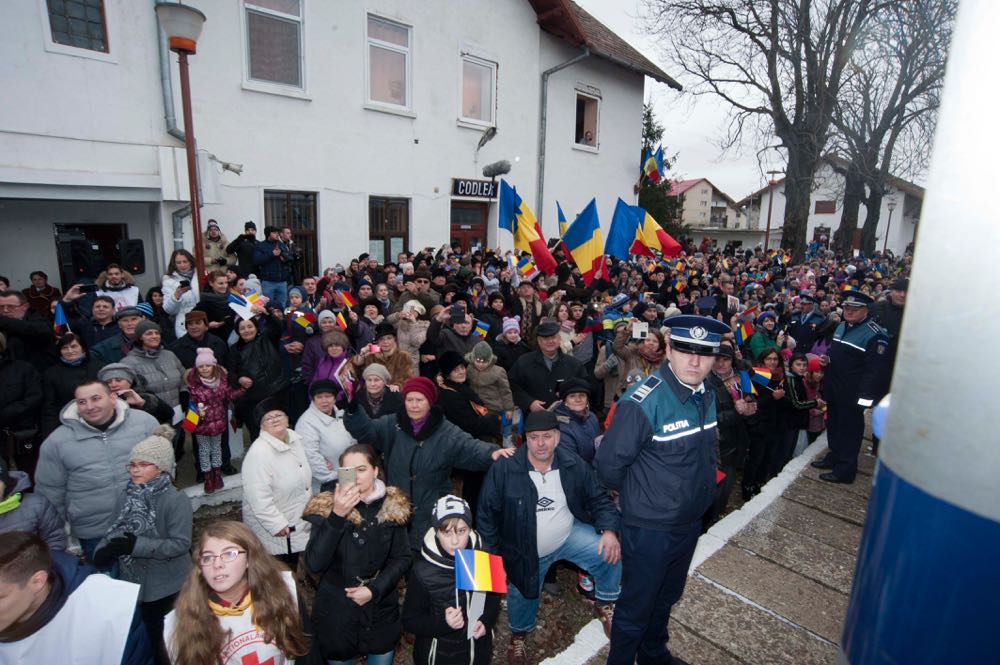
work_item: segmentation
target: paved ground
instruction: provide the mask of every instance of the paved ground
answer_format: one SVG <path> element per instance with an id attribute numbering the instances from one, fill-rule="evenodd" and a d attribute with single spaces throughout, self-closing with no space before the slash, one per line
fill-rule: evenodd
<path id="1" fill-rule="evenodd" d="M 785 489 L 723 545 L 690 573 L 684 596 L 673 611 L 670 628 L 672 650 L 678 656 L 696 665 L 832 665 L 835 661 L 867 505 L 875 459 L 862 452 L 859 475 L 854 485 L 832 485 L 816 479 L 820 472 L 806 465 Z M 607 650 L 605 646 L 587 665 L 605 662 Z"/>

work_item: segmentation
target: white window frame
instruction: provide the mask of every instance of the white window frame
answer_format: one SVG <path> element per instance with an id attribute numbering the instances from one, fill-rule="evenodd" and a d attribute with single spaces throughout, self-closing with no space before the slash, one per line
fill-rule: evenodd
<path id="1" fill-rule="evenodd" d="M 498 99 L 498 60 L 482 53 L 472 52 L 469 48 L 465 48 L 460 51 L 458 63 L 458 96 L 457 103 L 458 109 L 457 116 L 459 125 L 479 130 L 497 126 L 499 104 Z M 484 120 L 463 116 L 464 80 L 464 66 L 466 62 L 490 68 L 492 73 L 491 90 L 492 107 L 491 112 L 491 120 Z"/>
<path id="2" fill-rule="evenodd" d="M 103 8 L 108 52 L 103 52 L 62 44 L 54 41 L 52 37 L 50 19 L 46 0 L 36 0 L 40 13 L 40 26 L 42 31 L 44 50 L 51 53 L 78 57 L 116 64 L 120 64 L 111 35 L 116 34 L 117 12 L 117 4 L 109 0 L 104 0 Z"/>
<path id="3" fill-rule="evenodd" d="M 412 80 L 414 49 L 414 32 L 412 24 L 373 12 L 365 12 L 363 16 L 364 44 L 364 80 L 365 98 L 364 107 L 371 110 L 380 111 L 411 117 L 415 117 L 413 110 L 413 89 Z M 405 104 L 399 105 L 372 99 L 371 94 L 371 49 L 374 46 L 405 55 L 406 64 L 405 81 L 406 86 L 405 95 Z M 405 29 L 408 35 L 408 46 L 404 47 L 370 37 L 368 33 L 368 23 L 370 19 L 384 22 Z"/>
<path id="4" fill-rule="evenodd" d="M 601 107 L 603 99 L 600 90 L 592 86 L 582 84 L 578 84 L 574 89 L 573 106 L 574 122 L 572 123 L 574 135 L 571 137 L 573 149 L 580 150 L 585 152 L 598 153 L 600 148 L 601 140 Z M 576 128 L 576 112 L 577 98 L 581 96 L 594 100 L 597 104 L 597 108 L 595 126 L 595 145 L 592 146 L 580 143 L 577 143 L 575 134 Z"/>
<path id="5" fill-rule="evenodd" d="M 306 55 L 307 51 L 305 22 L 307 6 L 307 0 L 300 0 L 300 16 L 297 17 L 256 5 L 253 0 L 240 0 L 240 25 L 243 47 L 243 77 L 242 88 L 246 90 L 293 97 L 303 99 L 311 99 L 308 93 L 307 82 Z M 297 23 L 299 28 L 299 41 L 300 47 L 299 62 L 301 86 L 297 86 L 270 81 L 254 79 L 250 78 L 250 52 L 249 23 L 246 16 L 252 11 L 259 14 Z"/>

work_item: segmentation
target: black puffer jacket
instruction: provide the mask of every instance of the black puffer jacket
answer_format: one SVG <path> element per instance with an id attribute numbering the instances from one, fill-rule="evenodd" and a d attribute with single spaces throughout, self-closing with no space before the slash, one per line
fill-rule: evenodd
<path id="1" fill-rule="evenodd" d="M 43 385 L 44 399 L 42 409 L 42 419 L 41 423 L 42 435 L 46 436 L 61 424 L 59 418 L 61 412 L 68 402 L 74 399 L 75 388 L 84 382 L 96 379 L 99 370 L 106 364 L 102 361 L 92 358 L 88 355 L 80 365 L 72 366 L 60 361 L 45 371 L 43 377 Z"/>
<path id="2" fill-rule="evenodd" d="M 41 377 L 32 365 L 25 361 L 11 359 L 9 352 L 0 356 L 0 430 L 23 431 L 37 428 L 43 397 Z"/>
<path id="3" fill-rule="evenodd" d="M 448 420 L 475 438 L 486 440 L 499 440 L 502 436 L 501 423 L 497 414 L 486 413 L 486 409 L 482 401 L 473 388 L 466 383 L 459 384 L 446 379 L 443 386 L 439 386 L 439 399 L 438 403 Z M 473 405 L 479 406 L 481 412 L 477 412 Z"/>
<path id="4" fill-rule="evenodd" d="M 420 558 L 414 564 L 407 581 L 407 589 L 402 612 L 403 625 L 406 630 L 416 635 L 413 652 L 414 665 L 489 665 L 492 652 L 493 630 L 499 614 L 501 594 L 485 592 L 485 608 L 481 620 L 486 628 L 486 634 L 470 644 L 466 630 L 469 622 L 468 609 L 472 596 L 471 592 L 459 592 L 458 597 L 467 626 L 457 630 L 451 628 L 445 620 L 445 609 L 455 605 L 455 579 L 454 558 L 443 552 L 437 539 L 435 530 L 431 529 L 425 535 Z M 470 531 L 470 539 L 466 549 L 483 549 L 476 531 Z"/>
<path id="5" fill-rule="evenodd" d="M 289 378 L 285 375 L 281 359 L 276 344 L 281 331 L 278 324 L 268 321 L 258 325 L 259 330 L 257 335 L 250 343 L 241 339 L 231 348 L 229 375 L 237 380 L 241 377 L 249 377 L 254 383 L 240 401 L 256 403 L 270 396 L 286 390 L 290 384 Z"/>
<path id="6" fill-rule="evenodd" d="M 28 362 L 40 373 L 56 362 L 56 353 L 53 341 L 53 327 L 50 319 L 33 311 L 28 311 L 22 320 L 0 315 L 0 331 L 6 335 L 7 341 L 7 353 L 11 358 Z"/>
<path id="7" fill-rule="evenodd" d="M 546 408 L 558 400 L 558 388 L 563 381 L 572 378 L 588 379 L 584 365 L 573 357 L 559 351 L 550 370 L 547 366 L 542 352 L 537 350 L 521 356 L 508 372 L 509 380 L 515 404 L 525 413 L 529 412 L 531 403 L 536 400 L 541 401 Z"/>
<path id="8" fill-rule="evenodd" d="M 323 492 L 313 497 L 304 510 L 303 518 L 313 524 L 305 553 L 305 563 L 310 572 L 321 576 L 315 597 L 312 616 L 313 626 L 320 652 L 326 660 L 349 660 L 360 655 L 385 653 L 394 649 L 401 633 L 397 584 L 410 567 L 411 557 L 406 528 L 412 513 L 410 501 L 399 488 L 388 487 L 384 498 L 370 504 L 360 503 L 343 519 L 333 512 L 333 492 Z M 345 588 L 366 585 L 373 594 L 372 600 L 360 607 L 345 595 Z"/>
<path id="9" fill-rule="evenodd" d="M 711 372 L 705 382 L 715 393 L 719 440 L 720 466 L 724 467 L 740 465 L 745 457 L 749 446 L 749 435 L 747 429 L 747 418 L 739 414 L 736 409 L 733 397 L 723 380 Z"/>

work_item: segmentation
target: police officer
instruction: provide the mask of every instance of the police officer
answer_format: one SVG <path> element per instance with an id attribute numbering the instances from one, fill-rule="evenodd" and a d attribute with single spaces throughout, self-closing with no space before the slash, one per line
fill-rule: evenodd
<path id="1" fill-rule="evenodd" d="M 799 300 L 800 310 L 792 315 L 787 328 L 787 332 L 796 342 L 796 348 L 805 351 L 809 350 L 816 340 L 817 335 L 816 331 L 825 321 L 827 317 L 818 310 L 815 298 L 810 293 L 802 293 Z"/>
<path id="2" fill-rule="evenodd" d="M 714 394 L 705 384 L 724 334 L 731 332 L 729 326 L 711 317 L 682 315 L 670 318 L 670 333 L 666 361 L 650 376 L 626 391 L 617 404 L 616 412 L 595 458 L 595 469 L 607 487 L 620 492 L 622 523 L 623 587 L 615 612 L 608 663 L 612 665 L 685 664 L 669 653 L 667 625 L 671 606 L 680 599 L 701 526 L 701 519 L 714 499 L 717 427 Z"/>
<path id="3" fill-rule="evenodd" d="M 843 302 L 844 320 L 836 329 L 828 355 L 820 359 L 827 365 L 823 393 L 828 405 L 827 431 L 829 451 L 823 459 L 813 462 L 812 467 L 829 470 L 819 476 L 822 481 L 853 484 L 857 471 L 857 459 L 864 431 L 864 411 L 884 396 L 889 355 L 887 333 L 870 317 L 869 308 L 874 299 L 862 292 L 850 292 Z"/>

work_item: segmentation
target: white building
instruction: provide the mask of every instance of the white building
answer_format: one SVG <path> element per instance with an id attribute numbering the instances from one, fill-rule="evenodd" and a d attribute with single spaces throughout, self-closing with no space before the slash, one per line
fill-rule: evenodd
<path id="1" fill-rule="evenodd" d="M 887 193 L 883 196 L 876 236 L 876 249 L 881 251 L 884 246 L 900 256 L 915 239 L 924 193 L 924 188 L 891 175 L 887 180 Z M 831 167 L 832 162 L 846 168 L 846 162 L 835 157 L 827 157 L 821 162 L 814 179 L 806 237 L 808 243 L 826 236 L 829 241 L 839 226 L 843 208 L 844 178 Z M 785 208 L 784 178 L 780 178 L 772 185 L 766 186 L 754 192 L 737 203 L 743 221 L 753 234 L 744 241 L 744 246 L 755 246 L 763 242 L 770 207 L 770 223 L 769 248 L 780 247 Z M 858 224 L 853 243 L 855 250 L 860 246 L 860 232 L 867 217 L 867 209 L 862 205 L 859 210 Z M 772 206 L 770 199 L 772 188 L 774 193 Z"/>
<path id="2" fill-rule="evenodd" d="M 276 0 L 192 0 L 207 17 L 196 54 L 190 57 L 194 120 L 203 204 L 201 224 L 214 217 L 231 241 L 246 222 L 291 226 L 306 251 L 310 268 L 319 270 L 367 251 L 394 261 L 397 250 L 439 246 L 451 238 L 496 246 L 495 203 L 481 173 L 483 165 L 506 158 L 513 166 L 507 177 L 539 217 L 547 234 L 556 234 L 556 199 L 571 217 L 595 195 L 603 211 L 631 191 L 637 175 L 645 76 L 679 88 L 666 74 L 570 0 L 470 0 L 463 2 Z M 143 289 L 158 283 L 171 249 L 192 246 L 190 219 L 177 217 L 188 197 L 176 56 L 165 50 L 151 0 L 17 0 L 4 7 L 6 38 L 0 45 L 0 69 L 6 103 L 0 105 L 0 228 L 6 240 L 0 268 L 20 288 L 33 268 L 47 271 L 54 283 L 66 282 L 88 246 L 97 246 L 110 261 L 118 257 L 115 245 L 124 238 L 143 240 L 148 266 L 138 280 Z M 476 148 L 492 127 L 496 136 Z"/>

